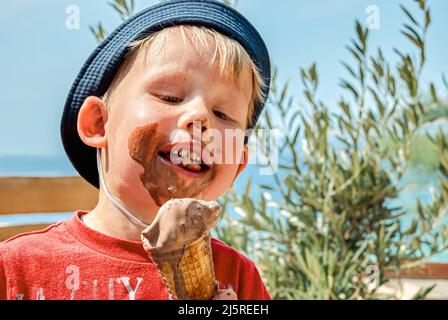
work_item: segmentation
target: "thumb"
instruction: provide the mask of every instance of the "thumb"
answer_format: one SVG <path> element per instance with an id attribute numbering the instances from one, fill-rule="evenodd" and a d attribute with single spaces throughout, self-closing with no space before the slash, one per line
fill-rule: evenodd
<path id="1" fill-rule="evenodd" d="M 212 300 L 238 300 L 238 298 L 235 292 L 231 289 L 222 289 L 218 291 L 218 292 L 213 298 Z"/>

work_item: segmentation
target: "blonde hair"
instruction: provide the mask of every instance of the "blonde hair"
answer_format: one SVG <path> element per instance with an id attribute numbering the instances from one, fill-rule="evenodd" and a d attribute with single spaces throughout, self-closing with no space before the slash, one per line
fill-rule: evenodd
<path id="1" fill-rule="evenodd" d="M 167 43 L 167 37 L 169 32 L 174 29 L 180 29 L 185 44 L 186 42 L 185 28 L 193 32 L 197 47 L 201 52 L 210 48 L 211 45 L 208 40 L 208 36 L 212 36 L 215 44 L 214 53 L 210 63 L 218 62 L 221 76 L 233 74 L 236 83 L 239 78 L 244 65 L 249 63 L 252 73 L 252 94 L 248 108 L 248 114 L 246 122 L 246 127 L 252 127 L 254 124 L 252 119 L 255 105 L 264 102 L 264 96 L 263 91 L 265 84 L 259 70 L 249 55 L 240 43 L 233 39 L 222 34 L 215 30 L 203 26 L 185 25 L 179 25 L 166 28 L 153 33 L 142 39 L 130 43 L 129 47 L 130 49 L 124 61 L 120 67 L 114 79 L 106 92 L 103 96 L 103 100 L 107 103 L 111 93 L 116 84 L 124 75 L 135 55 L 142 50 L 148 51 L 152 43 L 157 39 L 162 39 L 162 44 Z"/>

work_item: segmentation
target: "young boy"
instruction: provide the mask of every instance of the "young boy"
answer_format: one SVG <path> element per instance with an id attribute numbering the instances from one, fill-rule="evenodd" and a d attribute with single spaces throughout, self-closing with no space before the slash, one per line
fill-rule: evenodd
<path id="1" fill-rule="evenodd" d="M 152 222 L 162 204 L 172 198 L 193 198 L 205 200 L 215 200 L 228 190 L 247 164 L 248 150 L 245 137 L 225 133 L 253 128 L 262 110 L 269 90 L 270 74 L 269 56 L 260 35 L 248 21 L 232 8 L 211 0 L 188 1 L 170 1 L 151 7 L 132 17 L 118 28 L 89 57 L 74 83 L 67 100 L 61 124 L 61 133 L 65 149 L 71 161 L 80 174 L 99 189 L 99 202 L 91 212 L 79 210 L 72 219 L 52 225 L 44 230 L 19 235 L 0 244 L 0 299 L 168 299 L 168 292 L 155 266 L 143 248 L 140 238 L 143 229 Z M 269 295 L 253 262 L 218 240 L 211 239 L 216 278 L 221 290 L 214 299 L 270 299 Z M 212 153 L 204 152 L 205 136 L 214 131 Z M 194 162 L 176 162 L 173 154 L 182 156 L 182 160 L 193 158 Z M 233 161 L 218 161 L 218 153 L 223 160 L 231 153 Z"/>

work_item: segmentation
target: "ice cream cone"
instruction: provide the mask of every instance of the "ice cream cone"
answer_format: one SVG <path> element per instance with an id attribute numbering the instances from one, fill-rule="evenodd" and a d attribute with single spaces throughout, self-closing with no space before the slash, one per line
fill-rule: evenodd
<path id="1" fill-rule="evenodd" d="M 161 207 L 155 220 L 142 234 L 142 241 L 145 249 L 149 254 L 156 265 L 159 272 L 173 299 L 198 300 L 209 300 L 217 293 L 218 289 L 215 276 L 211 246 L 210 230 L 216 222 L 219 216 L 219 205 L 215 202 L 203 202 L 193 199 L 174 199 L 172 203 Z"/>
<path id="2" fill-rule="evenodd" d="M 200 238 L 189 245 L 182 249 L 175 250 L 168 252 L 154 250 L 150 253 L 173 299 L 192 300 L 210 300 L 217 292 L 218 288 L 215 279 L 215 275 L 209 235 Z"/>

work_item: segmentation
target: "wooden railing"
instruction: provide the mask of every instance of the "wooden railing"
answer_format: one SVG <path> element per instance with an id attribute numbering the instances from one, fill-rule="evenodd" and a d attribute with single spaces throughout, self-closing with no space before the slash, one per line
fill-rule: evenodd
<path id="1" fill-rule="evenodd" d="M 398 299 L 411 299 L 421 288 L 427 288 L 435 284 L 435 286 L 426 297 L 426 299 L 443 300 L 448 300 L 448 263 L 427 263 L 419 267 L 403 270 L 398 273 L 386 272 L 385 276 L 389 281 L 377 290 L 384 294 L 390 294 L 394 296 Z"/>
<path id="2" fill-rule="evenodd" d="M 93 208 L 97 202 L 98 190 L 89 184 L 79 176 L 71 176 L 69 177 L 0 177 L 0 215 L 22 214 L 53 213 L 69 212 L 81 209 L 89 210 Z M 0 241 L 7 239 L 19 233 L 41 229 L 46 227 L 46 224 L 28 224 L 26 225 L 8 225 L 0 226 Z"/>
<path id="3" fill-rule="evenodd" d="M 386 272 L 385 275 L 388 278 L 398 278 L 421 279 L 441 279 L 448 280 L 448 263 L 427 263 L 423 265 L 415 268 L 401 270 L 399 274 L 394 273 L 390 272 Z"/>

